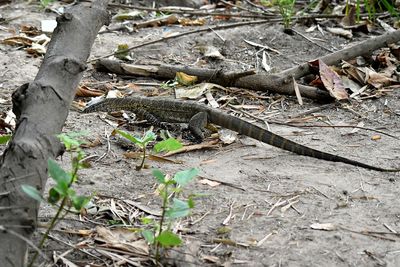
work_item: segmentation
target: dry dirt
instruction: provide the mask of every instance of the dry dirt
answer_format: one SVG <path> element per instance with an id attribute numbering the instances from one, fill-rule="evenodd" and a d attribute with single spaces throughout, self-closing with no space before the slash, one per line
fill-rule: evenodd
<path id="1" fill-rule="evenodd" d="M 220 263 L 231 263 L 238 266 L 400 266 L 400 239 L 391 230 L 400 232 L 399 174 L 371 171 L 339 163 L 334 163 L 296 155 L 241 136 L 232 145 L 219 145 L 216 149 L 190 152 L 173 156 L 172 160 L 182 160 L 182 164 L 161 163 L 154 161 L 146 162 L 153 168 L 158 168 L 169 174 L 192 167 L 199 168 L 201 178 L 195 179 L 187 191 L 204 195 L 196 200 L 196 206 L 191 217 L 193 221 L 203 218 L 193 225 L 185 225 L 187 233 L 182 236 L 186 243 L 184 250 L 191 244 L 198 244 L 199 248 L 195 252 L 200 266 L 213 266 L 218 264 L 206 262 L 204 256 L 216 256 Z M 254 67 L 257 49 L 244 43 L 243 39 L 268 45 L 280 51 L 285 57 L 270 53 L 274 69 L 281 70 L 328 53 L 298 35 L 292 36 L 282 33 L 282 25 L 252 25 L 217 32 L 228 40 L 224 44 L 215 33 L 191 35 L 135 50 L 133 54 L 134 63 L 158 62 L 192 64 L 201 56 L 195 45 L 206 43 L 212 43 L 223 50 L 227 61 L 206 63 L 215 66 L 227 65 L 233 69 L 246 68 L 250 65 Z M 107 142 L 105 136 L 114 128 L 96 114 L 82 114 L 72 109 L 64 127 L 65 132 L 86 130 L 90 132 L 89 140 L 100 138 L 102 145 L 84 151 L 89 155 L 108 153 L 102 160 L 92 162 L 92 167 L 81 172 L 81 180 L 77 190 L 81 193 L 95 193 L 103 198 L 110 197 L 135 200 L 155 209 L 159 208 L 159 199 L 153 194 L 155 182 L 150 169 L 135 171 L 136 160 L 124 158 L 122 154 L 125 150 L 115 138 L 110 139 L 111 150 L 107 152 Z M 380 140 L 371 140 L 376 132 L 360 130 L 354 133 L 348 128 L 295 128 L 269 123 L 272 131 L 308 146 L 375 165 L 389 167 L 399 167 L 400 157 L 399 140 L 383 135 Z M 380 98 L 351 103 L 353 112 L 337 106 L 330 106 L 317 111 L 309 122 L 317 125 L 322 119 L 335 125 L 365 123 L 365 127 L 379 129 L 400 137 L 400 91 L 396 90 Z M 41 58 L 28 57 L 24 50 L 0 44 L 0 99 L 9 100 L 0 109 L 3 113 L 11 108 L 10 95 L 22 83 L 33 81 L 41 62 Z M 235 94 L 239 101 L 248 104 L 272 105 L 265 113 L 275 111 L 270 119 L 281 122 L 322 104 L 308 100 L 300 107 L 294 97 L 284 97 L 255 92 L 265 99 L 250 98 L 248 93 Z M 132 45 L 156 38 L 166 30 L 181 32 L 186 29 L 175 27 L 161 27 L 140 30 L 134 33 L 104 33 L 95 41 L 91 58 L 112 52 L 118 43 L 126 43 Z M 54 13 L 44 13 L 34 6 L 18 3 L 0 9 L 3 17 L 21 17 L 1 26 L 18 28 L 21 23 L 39 26 L 42 19 L 55 17 Z M 316 31 L 307 35 L 323 39 L 325 46 L 337 49 L 377 34 L 359 35 L 350 41 L 330 34 L 322 35 Z M 250 246 L 218 245 L 210 241 L 214 238 L 221 238 L 217 231 L 232 211 L 228 225 L 232 231 L 224 237 Z M 88 70 L 83 81 L 112 81 L 109 76 Z M 62 226 L 69 229 L 94 228 L 92 224 L 82 224 L 66 221 Z M 329 231 L 312 229 L 310 225 L 330 223 L 336 225 L 336 229 Z M 38 215 L 46 222 L 55 211 L 45 205 Z M 223 182 L 219 186 L 213 187 L 199 183 L 202 177 Z M 154 93 L 166 93 L 159 86 L 149 87 L 141 86 L 141 90 Z M 292 201 L 293 205 L 285 210 L 282 205 L 274 209 L 274 204 L 285 200 Z M 55 246 L 60 254 L 70 248 L 56 242 Z M 145 79 L 117 79 L 120 85 Z M 88 257 L 78 253 L 70 259 L 83 263 L 79 257 Z M 0 40 L 11 35 L 0 28 Z M 69 161 L 67 156 L 59 160 L 64 166 L 68 166 Z M 296 30 L 304 33 L 305 27 L 295 26 Z M 257 242 L 268 236 L 258 247 Z M 46 248 L 52 252 L 52 245 Z M 60 235 L 65 240 L 68 236 Z M 227 93 L 219 91 L 219 95 Z"/>

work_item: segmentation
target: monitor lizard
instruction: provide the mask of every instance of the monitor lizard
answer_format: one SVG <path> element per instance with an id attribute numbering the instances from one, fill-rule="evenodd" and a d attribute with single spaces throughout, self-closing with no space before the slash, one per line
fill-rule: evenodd
<path id="1" fill-rule="evenodd" d="M 124 110 L 131 111 L 145 118 L 148 122 L 158 126 L 163 122 L 188 123 L 189 129 L 193 135 L 201 140 L 204 138 L 204 128 L 208 122 L 231 130 L 273 146 L 298 154 L 328 161 L 340 162 L 372 170 L 384 172 L 399 172 L 400 169 L 387 169 L 370 165 L 350 159 L 311 148 L 292 141 L 246 121 L 205 105 L 191 101 L 182 101 L 156 97 L 152 98 L 135 96 L 126 98 L 109 98 L 89 106 L 82 112 L 87 113 L 99 111 L 113 111 Z"/>

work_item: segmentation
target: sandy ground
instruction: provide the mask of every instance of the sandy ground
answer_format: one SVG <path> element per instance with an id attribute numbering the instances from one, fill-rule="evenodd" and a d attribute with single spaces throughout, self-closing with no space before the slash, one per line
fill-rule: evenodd
<path id="1" fill-rule="evenodd" d="M 184 169 L 195 167 L 200 169 L 200 177 L 188 188 L 188 192 L 203 194 L 197 201 L 191 219 L 195 221 L 202 217 L 195 225 L 185 225 L 191 232 L 183 235 L 186 244 L 184 250 L 188 250 L 191 244 L 198 244 L 195 257 L 203 264 L 215 265 L 231 263 L 243 266 L 400 266 L 400 247 L 397 234 L 378 234 L 382 232 L 400 231 L 400 202 L 398 196 L 398 186 L 399 174 L 371 171 L 339 163 L 334 163 L 296 155 L 261 143 L 240 135 L 232 145 L 220 145 L 213 149 L 196 151 L 172 156 L 172 160 L 181 160 L 183 164 L 176 164 L 148 161 L 150 166 L 171 174 Z M 225 44 L 213 33 L 187 36 L 135 50 L 133 54 L 134 62 L 143 64 L 153 62 L 192 64 L 201 56 L 196 45 L 210 43 L 222 50 L 227 60 L 220 62 L 205 62 L 206 66 L 226 66 L 231 69 L 243 69 L 249 66 L 255 66 L 257 49 L 244 43 L 243 39 L 268 45 L 280 51 L 284 57 L 270 52 L 273 67 L 278 71 L 329 53 L 297 35 L 292 36 L 282 33 L 281 25 L 257 25 L 218 31 L 226 40 Z M 82 114 L 72 109 L 64 127 L 65 132 L 86 130 L 90 132 L 89 140 L 101 139 L 102 145 L 84 151 L 89 155 L 108 153 L 103 159 L 92 163 L 92 168 L 82 170 L 78 191 L 82 193 L 96 192 L 100 196 L 136 200 L 155 209 L 159 208 L 159 200 L 154 195 L 154 182 L 150 169 L 135 171 L 136 160 L 125 158 L 122 154 L 126 150 L 115 137 L 110 139 L 111 150 L 107 152 L 107 142 L 105 136 L 114 128 L 98 114 Z M 399 140 L 383 135 L 377 141 L 372 138 L 380 133 L 361 130 L 351 134 L 352 128 L 296 128 L 270 123 L 269 127 L 274 132 L 308 146 L 378 166 L 399 167 L 400 157 Z M 366 127 L 382 130 L 400 137 L 400 91 L 396 90 L 380 98 L 351 103 L 351 111 L 335 105 L 318 110 L 307 122 L 317 125 L 322 119 L 335 125 L 344 124 L 357 125 L 361 120 Z M 0 44 L 0 98 L 10 100 L 11 93 L 23 83 L 33 81 L 42 59 L 29 57 L 23 50 Z M 303 106 L 299 106 L 295 98 L 254 92 L 264 99 L 252 97 L 249 93 L 236 93 L 217 91 L 216 95 L 221 96 L 227 93 L 237 97 L 241 103 L 266 106 L 263 115 L 271 115 L 269 119 L 283 122 L 321 104 L 306 99 Z M 166 30 L 175 31 L 186 30 L 178 27 L 140 29 L 134 34 L 120 33 L 102 34 L 96 41 L 92 51 L 92 57 L 99 56 L 112 52 L 119 43 L 133 45 L 156 38 Z M 56 16 L 51 13 L 44 13 L 32 6 L 21 3 L 0 10 L 3 16 L 24 16 L 11 22 L 7 27 L 16 26 L 26 23 L 39 26 L 42 19 Z M 324 45 L 338 49 L 369 36 L 359 35 L 350 41 L 328 34 L 323 36 L 317 31 L 307 35 L 324 39 Z M 231 218 L 227 224 L 232 230 L 223 237 L 245 245 L 233 246 L 213 243 L 212 238 L 222 238 L 218 232 L 229 213 Z M 89 70 L 82 82 L 111 81 L 109 76 Z M 312 229 L 312 225 L 317 223 L 337 226 L 331 231 Z M 140 90 L 155 93 L 165 93 L 164 89 L 156 86 L 150 87 L 139 86 Z M 198 182 L 204 178 L 223 182 L 215 188 Z M 54 212 L 45 205 L 38 215 L 45 220 Z M 120 85 L 144 79 L 118 79 Z M 0 112 L 6 112 L 12 105 L 8 102 L 0 107 Z M 205 255 L 216 256 L 214 264 L 204 260 Z M 65 223 L 62 227 L 74 229 L 81 226 Z M 9 37 L 10 33 L 0 30 L 0 38 Z M 68 156 L 59 160 L 64 166 L 68 166 Z M 304 33 L 304 27 L 296 26 L 296 30 Z M 273 206 L 283 201 L 288 201 L 281 205 Z"/>

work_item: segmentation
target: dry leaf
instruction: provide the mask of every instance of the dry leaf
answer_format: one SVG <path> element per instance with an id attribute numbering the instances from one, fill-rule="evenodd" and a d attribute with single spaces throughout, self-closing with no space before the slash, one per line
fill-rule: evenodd
<path id="1" fill-rule="evenodd" d="M 209 105 L 213 108 L 219 108 L 219 104 L 217 102 L 214 98 L 212 94 L 211 94 L 209 90 L 205 93 L 205 95 Z"/>
<path id="2" fill-rule="evenodd" d="M 184 162 L 181 160 L 172 160 L 162 156 L 154 155 L 150 154 L 149 156 L 148 154 L 148 159 L 151 160 L 161 162 L 165 162 L 177 164 L 181 164 Z"/>
<path id="3" fill-rule="evenodd" d="M 211 88 L 208 83 L 200 83 L 202 84 L 195 85 L 191 87 L 187 88 L 179 88 L 179 87 L 175 89 L 175 95 L 177 99 L 196 99 L 203 95 L 206 92 Z"/>
<path id="4" fill-rule="evenodd" d="M 104 93 L 101 91 L 94 89 L 92 89 L 86 86 L 87 85 L 81 85 L 83 86 L 79 86 L 76 92 L 76 96 L 81 97 L 93 97 L 102 96 Z"/>
<path id="5" fill-rule="evenodd" d="M 206 23 L 206 19 L 204 18 L 198 18 L 194 20 L 192 19 L 187 18 L 183 18 L 178 20 L 181 25 L 184 26 L 202 26 Z"/>
<path id="6" fill-rule="evenodd" d="M 23 33 L 29 36 L 36 36 L 41 34 L 41 31 L 37 29 L 37 27 L 33 25 L 29 25 L 25 24 L 20 26 L 20 33 Z"/>
<path id="7" fill-rule="evenodd" d="M 364 68 L 366 75 L 366 77 L 367 83 L 373 86 L 378 89 L 391 84 L 392 82 L 396 82 L 397 81 L 393 79 L 385 76 L 384 74 L 378 73 L 373 70 L 369 68 Z"/>
<path id="8" fill-rule="evenodd" d="M 206 179 L 202 179 L 198 181 L 200 182 L 199 183 L 213 187 L 219 186 L 221 183 L 214 181 L 213 181 Z"/>
<path id="9" fill-rule="evenodd" d="M 148 255 L 149 251 L 149 248 L 145 240 L 141 239 L 139 234 L 128 230 L 129 229 L 118 228 L 111 230 L 104 227 L 97 226 L 96 229 L 98 235 L 96 239 L 105 243 L 103 246 L 117 249 L 123 251 L 131 252 L 140 255 Z"/>
<path id="10" fill-rule="evenodd" d="M 381 138 L 381 136 L 379 135 L 373 135 L 371 138 L 371 140 L 376 141 L 380 140 Z"/>
<path id="11" fill-rule="evenodd" d="M 301 107 L 303 104 L 303 100 L 299 89 L 298 84 L 295 80 L 294 77 L 292 77 L 293 81 L 294 90 L 299 104 Z"/>
<path id="12" fill-rule="evenodd" d="M 144 12 L 142 11 L 137 10 L 133 10 L 129 12 L 121 13 L 117 14 L 112 17 L 112 20 L 117 21 L 133 20 L 137 18 L 141 19 Z"/>
<path id="13" fill-rule="evenodd" d="M 337 226 L 332 223 L 313 223 L 315 224 L 311 224 L 310 227 L 315 230 L 319 230 L 332 231 L 337 229 Z"/>
<path id="14" fill-rule="evenodd" d="M 44 55 L 46 53 L 46 49 L 43 45 L 35 43 L 32 43 L 31 47 L 26 48 L 25 50 L 28 54 L 35 55 Z"/>
<path id="15" fill-rule="evenodd" d="M 211 141 L 204 143 L 186 146 L 183 147 L 177 150 L 171 151 L 163 155 L 165 157 L 173 155 L 187 152 L 192 151 L 206 149 L 211 149 L 220 147 L 216 144 L 220 141 L 216 140 L 211 140 Z"/>
<path id="16" fill-rule="evenodd" d="M 188 85 L 192 85 L 197 82 L 198 78 L 197 76 L 193 76 L 186 74 L 183 72 L 177 72 L 176 74 L 176 78 L 177 82 L 181 85 L 188 86 Z"/>
<path id="17" fill-rule="evenodd" d="M 219 51 L 218 48 L 217 48 L 213 46 L 206 46 L 204 49 L 204 56 L 208 58 L 219 59 L 221 60 L 225 58 L 224 57 Z"/>
<path id="18" fill-rule="evenodd" d="M 342 76 L 344 75 L 340 76 L 344 86 L 344 88 L 350 89 L 349 90 L 354 93 L 358 93 L 360 91 L 361 87 L 358 83 L 350 79 L 346 76 Z"/>
<path id="19" fill-rule="evenodd" d="M 271 60 L 268 54 L 264 51 L 263 50 L 262 66 L 266 72 L 270 72 L 272 69 L 271 64 Z M 268 65 L 267 59 L 267 55 L 268 57 L 269 64 Z"/>
<path id="20" fill-rule="evenodd" d="M 359 83 L 359 84 L 364 85 L 366 80 L 365 79 L 365 73 L 363 70 L 356 67 L 349 63 L 344 61 L 342 65 L 342 71 L 347 74 L 351 78 Z"/>
<path id="21" fill-rule="evenodd" d="M 327 89 L 331 96 L 338 100 L 348 99 L 349 98 L 348 94 L 345 89 L 342 81 L 339 75 L 328 66 L 321 60 L 319 60 L 319 70 L 321 79 L 326 89 Z"/>
<path id="22" fill-rule="evenodd" d="M 24 46 L 30 46 L 33 42 L 34 41 L 30 38 L 23 36 L 15 36 L 7 38 L 2 41 L 3 44 L 11 45 Z"/>
<path id="23" fill-rule="evenodd" d="M 343 29 L 341 28 L 335 28 L 327 27 L 326 30 L 334 34 L 341 36 L 345 38 L 350 39 L 353 37 L 352 32 L 353 31 Z"/>
<path id="24" fill-rule="evenodd" d="M 219 130 L 219 139 L 225 144 L 232 144 L 237 138 L 237 132 L 227 129 L 223 129 Z"/>
<path id="25" fill-rule="evenodd" d="M 203 255 L 202 258 L 204 261 L 216 264 L 218 267 L 220 264 L 220 259 L 216 256 L 207 255 Z"/>

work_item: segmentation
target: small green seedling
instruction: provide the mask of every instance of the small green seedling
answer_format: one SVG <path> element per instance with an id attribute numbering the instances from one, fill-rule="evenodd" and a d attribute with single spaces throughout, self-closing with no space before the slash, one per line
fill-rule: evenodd
<path id="1" fill-rule="evenodd" d="M 162 214 L 159 222 L 158 222 L 151 218 L 146 217 L 142 218 L 142 224 L 149 225 L 150 229 L 142 231 L 142 234 L 146 241 L 154 247 L 155 251 L 155 257 L 157 261 L 160 259 L 160 249 L 162 248 L 167 249 L 172 247 L 181 245 L 182 241 L 180 237 L 172 231 L 172 225 L 175 220 L 186 217 L 190 214 L 190 211 L 194 206 L 193 196 L 189 196 L 186 200 L 179 199 L 180 194 L 185 186 L 196 176 L 198 175 L 198 169 L 192 168 L 192 169 L 181 171 L 176 173 L 173 178 L 169 178 L 159 170 L 156 169 L 152 172 L 154 176 L 159 184 L 159 193 L 162 200 Z"/>
<path id="2" fill-rule="evenodd" d="M 50 224 L 38 246 L 40 249 L 48 237 L 50 231 L 55 227 L 59 220 L 66 216 L 70 212 L 72 207 L 79 213 L 89 202 L 91 197 L 77 195 L 75 191 L 71 188 L 78 178 L 78 171 L 88 166 L 82 161 L 85 155 L 80 146 L 83 142 L 77 139 L 80 133 L 73 133 L 71 134 L 61 134 L 57 136 L 65 144 L 66 150 L 71 154 L 72 164 L 71 162 L 72 167 L 70 173 L 61 168 L 57 162 L 51 159 L 48 160 L 48 172 L 50 176 L 56 183 L 49 191 L 49 195 L 47 199 L 44 199 L 41 194 L 35 187 L 28 185 L 22 185 L 22 190 L 30 197 L 38 201 L 46 201 L 53 206 L 57 207 L 56 215 L 52 219 Z M 38 255 L 37 251 L 33 257 L 29 265 L 32 267 Z"/>
<path id="3" fill-rule="evenodd" d="M 179 83 L 177 81 L 173 80 L 169 80 L 165 82 L 160 85 L 161 88 L 167 90 L 173 88 L 175 88 Z"/>
<path id="4" fill-rule="evenodd" d="M 284 24 L 284 26 L 285 30 L 289 30 L 291 27 L 292 18 L 294 14 L 294 8 L 295 0 L 276 0 L 276 4 L 278 5 L 280 13 L 282 17 Z"/>
<path id="5" fill-rule="evenodd" d="M 140 165 L 136 167 L 137 171 L 143 168 L 144 167 L 145 159 L 147 155 L 147 147 L 150 142 L 155 140 L 156 138 L 156 134 L 150 130 L 146 132 L 142 138 L 139 138 L 132 135 L 126 132 L 116 129 L 115 132 L 119 134 L 133 143 L 139 146 L 142 150 L 142 160 Z M 171 151 L 179 149 L 183 146 L 180 142 L 173 138 L 168 138 L 168 139 L 157 143 L 154 148 L 155 152 L 158 153 L 164 151 Z"/>
<path id="6" fill-rule="evenodd" d="M 149 143 L 149 142 L 153 141 L 157 138 L 156 137 L 155 133 L 150 130 L 146 132 L 142 138 L 136 137 L 126 132 L 116 129 L 114 131 L 138 146 L 142 149 L 142 160 L 140 165 L 135 168 L 138 170 L 143 169 L 146 156 L 147 147 Z"/>

